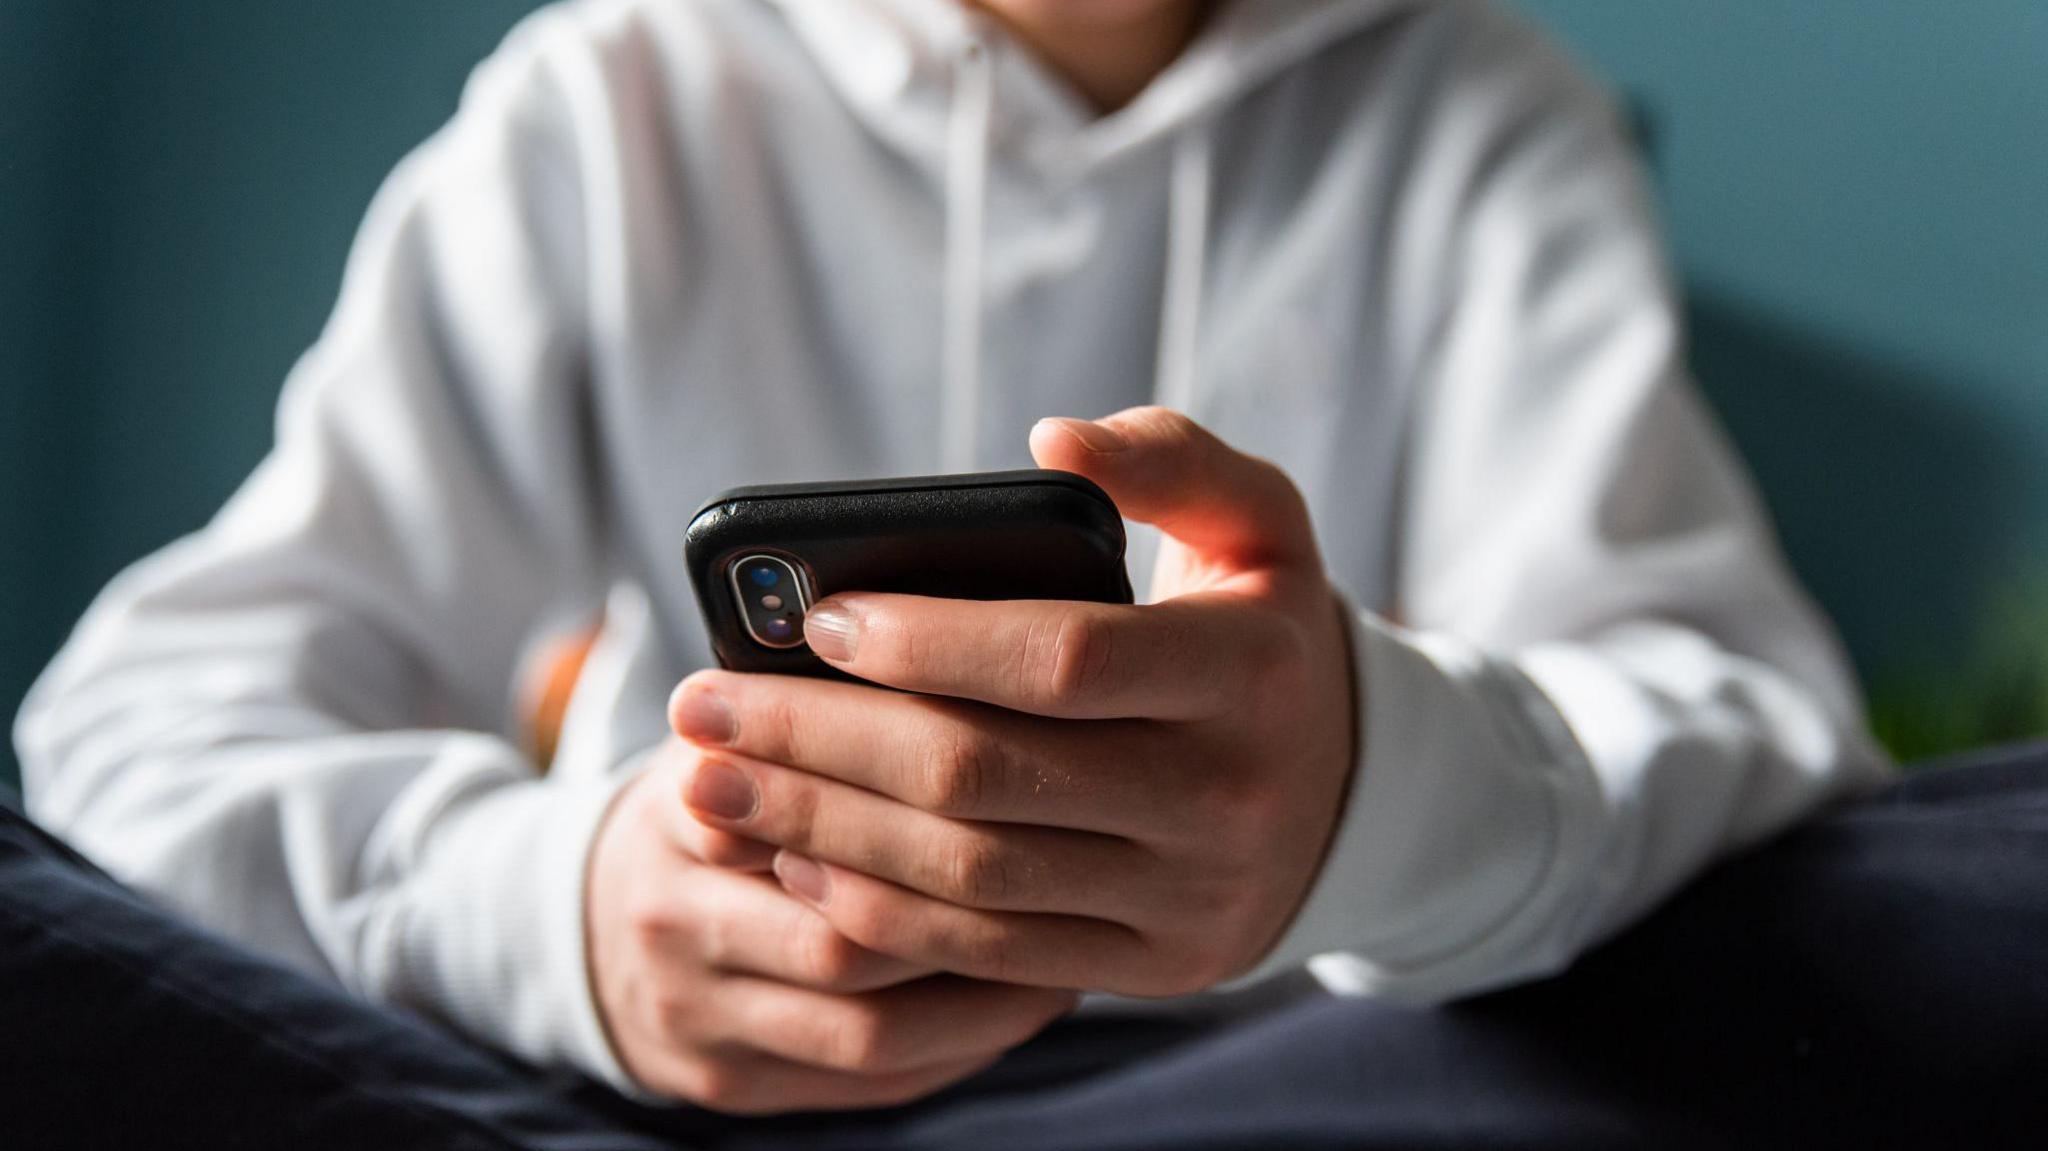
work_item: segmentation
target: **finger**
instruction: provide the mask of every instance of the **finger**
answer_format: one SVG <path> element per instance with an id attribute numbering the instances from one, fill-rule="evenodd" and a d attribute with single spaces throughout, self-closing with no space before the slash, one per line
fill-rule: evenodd
<path id="1" fill-rule="evenodd" d="M 1042 421 L 1031 431 L 1030 448 L 1040 466 L 1083 475 L 1103 488 L 1128 518 L 1154 525 L 1206 557 L 1239 567 L 1280 566 L 1308 563 L 1321 570 L 1307 509 L 1296 487 L 1276 465 L 1237 451 L 1184 415 L 1161 407 L 1132 408 L 1098 421 L 1051 419 Z"/>
<path id="2" fill-rule="evenodd" d="M 938 697 L 886 691 L 862 684 L 708 671 L 690 676 L 671 700 L 671 726 L 699 744 L 797 768 L 879 793 L 931 812 L 956 818 L 1133 834 L 1157 823 L 1163 789 L 1187 790 L 1201 761 L 1184 733 L 1164 725 L 1125 721 L 1062 723 Z"/>
<path id="3" fill-rule="evenodd" d="M 719 1017 L 712 1025 L 737 1043 L 796 1063 L 865 1075 L 889 1074 L 989 1057 L 1021 1044 L 1076 1006 L 1077 996 L 1072 992 L 989 983 L 943 975 L 861 995 L 831 995 L 760 980 L 728 980 L 718 990 Z"/>
<path id="4" fill-rule="evenodd" d="M 784 851 L 777 856 L 774 873 L 785 889 L 816 908 L 844 935 L 865 947 L 915 963 L 979 979 L 1041 987 L 1114 990 L 1135 985 L 1145 960 L 1144 938 L 1128 927 L 1098 919 L 1060 915 L 986 911 L 953 905 L 847 869 Z"/>
<path id="5" fill-rule="evenodd" d="M 739 873 L 762 874 L 770 870 L 776 846 L 745 838 L 692 819 L 686 833 L 690 846 L 685 848 L 706 865 Z"/>
<path id="6" fill-rule="evenodd" d="M 685 911 L 678 917 L 692 953 L 684 959 L 726 974 L 756 976 L 816 991 L 846 994 L 873 991 L 933 975 L 937 970 L 881 954 L 854 943 L 830 925 L 819 912 L 784 892 L 772 878 L 700 868 L 689 877 Z"/>
<path id="7" fill-rule="evenodd" d="M 689 789 L 701 751 L 679 740 L 668 740 L 654 753 L 648 769 L 660 778 L 652 791 L 660 806 L 655 818 L 670 843 L 691 858 L 709 865 L 742 872 L 767 873 L 777 848 L 701 821 L 692 812 Z"/>
<path id="8" fill-rule="evenodd" d="M 975 601 L 869 593 L 833 595 L 814 606 L 806 618 L 806 636 L 817 656 L 856 677 L 910 691 L 973 700 L 1031 714 L 1069 719 L 1142 718 L 1193 720 L 1223 715 L 1241 701 L 1253 674 L 1284 655 L 1277 643 L 1289 634 L 1282 617 L 1241 594 L 1211 592 L 1143 606 L 1057 601 Z"/>
<path id="9" fill-rule="evenodd" d="M 730 1115 L 759 1116 L 800 1112 L 845 1111 L 894 1107 L 918 1100 L 986 1069 L 1002 1056 L 998 1053 L 901 1072 L 872 1075 L 824 1069 L 757 1052 L 733 1051 L 707 1056 L 678 1051 L 641 1076 L 650 1087 L 687 1100 L 706 1109 Z"/>
<path id="10" fill-rule="evenodd" d="M 698 812 L 700 818 L 739 834 L 874 876 L 953 904 L 990 910 L 1053 912 L 1111 919 L 1128 923 L 1150 922 L 1169 909 L 1176 889 L 1153 854 L 1127 840 L 1065 829 L 954 820 L 935 815 L 890 798 L 796 769 L 735 756 L 703 759 L 689 788 L 739 800 L 729 814 Z"/>

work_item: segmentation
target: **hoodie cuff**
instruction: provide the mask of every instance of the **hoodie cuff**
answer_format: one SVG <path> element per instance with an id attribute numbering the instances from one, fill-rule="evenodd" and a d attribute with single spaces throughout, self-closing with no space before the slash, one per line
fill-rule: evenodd
<path id="1" fill-rule="evenodd" d="M 597 1003 L 587 960 L 585 896 L 592 844 L 615 797 L 637 772 L 624 769 L 599 778 L 537 780 L 529 775 L 453 800 L 434 822 L 430 858 L 406 901 L 396 931 L 383 997 L 426 1010 L 482 1042 L 542 1068 L 571 1067 L 623 1090 L 638 1090 L 611 1048 Z"/>
<path id="2" fill-rule="evenodd" d="M 1305 965 L 1330 992 L 1431 1001 L 1482 989 L 1510 965 L 1524 926 L 1557 914 L 1549 905 L 1571 886 L 1564 878 L 1580 866 L 1598 819 L 1599 792 L 1590 768 L 1555 707 L 1517 670 L 1449 637 L 1409 633 L 1362 612 L 1349 614 L 1362 746 L 1340 820 L 1321 871 L 1296 918 L 1268 958 L 1231 986 L 1242 987 Z"/>

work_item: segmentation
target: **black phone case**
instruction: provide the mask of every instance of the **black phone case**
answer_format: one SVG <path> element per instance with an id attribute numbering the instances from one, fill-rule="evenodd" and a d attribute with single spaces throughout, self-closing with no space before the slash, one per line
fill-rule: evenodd
<path id="1" fill-rule="evenodd" d="M 778 650 L 753 641 L 735 604 L 728 568 L 747 556 L 767 552 L 795 562 L 808 582 L 813 601 L 841 591 L 874 591 L 981 600 L 1033 599 L 1131 603 L 1133 594 L 1124 563 L 1125 539 L 1121 517 L 1109 496 L 1085 477 L 1056 471 L 1022 470 L 980 474 L 746 487 L 723 492 L 696 512 L 685 534 L 685 557 L 718 663 L 731 670 L 842 678 L 804 647 Z"/>

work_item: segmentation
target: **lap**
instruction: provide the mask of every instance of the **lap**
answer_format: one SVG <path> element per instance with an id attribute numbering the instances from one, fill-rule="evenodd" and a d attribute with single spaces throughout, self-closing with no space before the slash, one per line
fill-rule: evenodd
<path id="1" fill-rule="evenodd" d="M 1718 868 L 1648 920 L 1555 979 L 1435 1010 L 1322 999 L 1231 1027 L 1078 1019 L 1060 1025 L 981 1079 L 910 1108 L 875 1114 L 734 1121 L 684 1108 L 645 1108 L 593 1087 L 543 1079 L 400 1013 L 376 1008 L 188 927 L 102 877 L 20 821 L 0 813 L 0 1121 L 40 1146 L 98 1146 L 132 1133 L 143 1145 L 834 1148 L 873 1147 L 1623 1146 L 2022 1142 L 2048 1120 L 2036 1096 L 2048 1023 L 2048 779 L 2048 751 L 1921 776 Z"/>
<path id="2" fill-rule="evenodd" d="M 1144 1039 L 1074 1021 L 1048 1034 L 1035 1049 L 1056 1064 L 1063 1050 L 1095 1050 L 1089 1073 L 1008 1092 L 976 1085 L 891 1115 L 713 1125 L 696 1133 L 724 1148 L 981 1147 L 1513 1147 L 1917 1145 L 2036 1146 L 2048 1112 L 2036 1088 L 2048 1064 L 2048 804 L 2048 747 L 2010 751 L 1912 777 L 1874 799 L 1834 813 L 1716 869 L 1641 924 L 1556 978 L 1433 1010 L 1326 998 L 1241 1025 Z"/>
<path id="3" fill-rule="evenodd" d="M 295 1148 L 652 1148 L 664 1143 L 607 1122 L 556 1085 L 474 1048 L 413 1017 L 364 1003 L 334 986 L 260 957 L 186 923 L 119 885 L 11 811 L 0 810 L 0 1129 L 39 1149 L 124 1147 Z"/>

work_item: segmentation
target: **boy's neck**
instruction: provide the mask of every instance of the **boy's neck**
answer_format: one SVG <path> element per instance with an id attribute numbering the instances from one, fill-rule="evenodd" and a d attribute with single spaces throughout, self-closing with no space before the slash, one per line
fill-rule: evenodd
<path id="1" fill-rule="evenodd" d="M 1129 14 L 1090 12 L 1091 5 L 1038 4 L 1025 0 L 968 0 L 975 7 L 993 17 L 1039 57 L 1063 75 L 1100 113 L 1110 113 L 1129 103 L 1179 56 L 1196 34 L 1211 5 L 1207 0 L 1168 0 Z"/>

